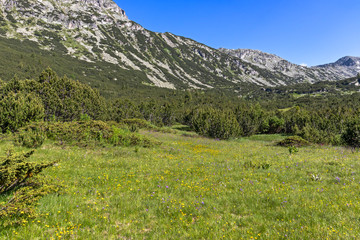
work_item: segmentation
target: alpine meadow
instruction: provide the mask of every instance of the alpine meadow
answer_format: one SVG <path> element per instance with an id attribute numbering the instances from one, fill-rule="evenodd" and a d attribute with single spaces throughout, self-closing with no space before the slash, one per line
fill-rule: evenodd
<path id="1" fill-rule="evenodd" d="M 311 67 L 295 64 L 276 55 L 249 49 L 216 49 L 188 38 L 169 33 L 153 32 L 130 20 L 124 10 L 111 0 L 0 0 L 0 239 L 252 239 L 360 239 L 360 57 L 345 56 L 335 62 Z"/>

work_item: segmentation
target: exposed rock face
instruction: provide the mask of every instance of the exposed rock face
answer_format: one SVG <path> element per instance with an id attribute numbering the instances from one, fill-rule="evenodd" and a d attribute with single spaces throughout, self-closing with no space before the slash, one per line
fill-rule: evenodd
<path id="1" fill-rule="evenodd" d="M 355 57 L 347 56 L 340 59 L 334 63 L 318 66 L 321 67 L 332 67 L 341 66 L 350 67 L 354 67 L 358 69 L 360 69 L 360 57 Z"/>
<path id="2" fill-rule="evenodd" d="M 291 78 L 296 82 L 301 82 L 305 81 L 312 82 L 327 80 L 332 81 L 340 80 L 356 76 L 360 71 L 360 58 L 352 57 L 345 57 L 338 60 L 337 62 L 329 64 L 312 67 L 308 67 L 294 64 L 273 54 L 265 53 L 257 50 L 243 49 L 232 50 L 226 49 L 219 49 L 220 51 L 239 58 L 249 63 L 256 65 L 261 68 L 275 72 L 279 72 Z"/>
<path id="3" fill-rule="evenodd" d="M 3 13 L 5 17 L 9 14 L 17 20 L 28 20 L 35 17 L 37 20 L 41 20 L 49 24 L 61 24 L 63 27 L 71 29 L 77 28 L 90 27 L 95 28 L 97 24 L 112 24 L 115 20 L 124 21 L 128 21 L 125 11 L 120 8 L 111 0 L 81 0 L 77 1 L 67 0 L 56 1 L 48 0 L 0 0 Z"/>
<path id="4" fill-rule="evenodd" d="M 356 76 L 360 73 L 360 57 L 355 57 L 347 56 L 340 59 L 334 63 L 333 63 L 322 65 L 315 67 L 315 69 L 324 69 L 331 73 L 335 75 L 340 75 L 344 78 L 348 78 Z"/>
<path id="5" fill-rule="evenodd" d="M 136 82 L 167 88 L 226 88 L 233 89 L 249 85 L 268 86 L 284 85 L 306 81 L 312 82 L 324 80 L 337 80 L 349 75 L 344 74 L 344 70 L 334 67 L 327 67 L 308 68 L 290 63 L 274 55 L 252 50 L 217 50 L 192 40 L 169 33 L 157 33 L 146 30 L 138 24 L 129 20 L 124 11 L 111 0 L 0 0 L 0 35 L 7 38 L 26 39 L 37 42 L 41 48 L 51 51 L 59 51 L 84 61 L 93 62 L 104 61 L 115 65 L 120 69 L 141 72 Z M 121 81 L 121 77 L 114 76 L 117 80 Z M 346 70 L 350 66 L 342 66 Z"/>

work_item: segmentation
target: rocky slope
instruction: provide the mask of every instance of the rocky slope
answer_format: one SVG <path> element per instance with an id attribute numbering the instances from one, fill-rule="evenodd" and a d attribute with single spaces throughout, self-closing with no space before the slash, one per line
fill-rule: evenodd
<path id="1" fill-rule="evenodd" d="M 340 75 L 344 77 L 344 78 L 348 78 L 353 77 L 360 73 L 360 57 L 355 57 L 347 56 L 342 58 L 341 58 L 337 61 L 334 63 L 327 64 L 314 67 L 314 69 L 325 69 L 330 72 L 331 72 L 335 75 Z"/>
<path id="2" fill-rule="evenodd" d="M 346 74 L 336 67 L 329 67 L 307 68 L 292 64 L 276 56 L 251 50 L 240 51 L 214 49 L 187 38 L 168 33 L 156 33 L 145 29 L 140 25 L 128 19 L 124 11 L 111 0 L 0 0 L 0 35 L 8 39 L 30 40 L 38 43 L 38 46 L 51 54 L 57 52 L 91 64 L 104 63 L 112 65 L 111 81 L 120 82 L 129 76 L 125 72 L 137 73 L 133 80 L 140 84 L 174 89 L 197 88 L 216 88 L 239 89 L 245 86 L 273 86 L 284 85 L 306 81 L 312 82 L 324 80 L 334 80 L 343 79 Z M 105 70 L 99 69 L 98 73 Z"/>
<path id="3" fill-rule="evenodd" d="M 319 81 L 335 81 L 353 77 L 360 73 L 360 58 L 352 57 L 345 57 L 338 60 L 337 62 L 313 67 L 308 67 L 294 64 L 278 56 L 256 50 L 246 49 L 238 49 L 234 50 L 224 49 L 218 49 L 221 51 L 229 55 L 237 57 L 247 62 L 255 65 L 261 68 L 275 72 L 279 72 L 291 78 L 296 82 L 304 82 L 304 81 L 313 83 Z"/>

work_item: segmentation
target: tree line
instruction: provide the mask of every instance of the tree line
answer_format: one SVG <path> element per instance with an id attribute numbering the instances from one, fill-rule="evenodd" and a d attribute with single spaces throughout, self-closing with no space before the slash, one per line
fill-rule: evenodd
<path id="1" fill-rule="evenodd" d="M 278 98 L 264 99 L 253 101 L 233 95 L 227 95 L 222 92 L 209 92 L 196 90 L 186 91 L 162 91 L 157 95 L 152 93 L 147 96 L 143 94 L 123 94 L 126 96 L 113 99 L 104 99 L 97 90 L 65 76 L 60 78 L 53 70 L 48 68 L 36 79 L 27 79 L 23 80 L 16 77 L 8 82 L 0 81 L 0 128 L 2 132 L 14 132 L 32 121 L 55 121 L 64 122 L 80 120 L 86 115 L 94 120 L 113 121 L 119 122 L 125 119 L 140 118 L 159 126 L 169 126 L 175 124 L 183 124 L 188 126 L 194 131 L 204 136 L 221 139 L 226 139 L 257 134 L 280 134 L 297 135 L 311 142 L 338 145 L 343 144 L 358 147 L 360 142 L 360 93 L 355 93 L 348 95 L 324 96 L 317 97 L 309 96 L 298 98 L 282 95 Z"/>

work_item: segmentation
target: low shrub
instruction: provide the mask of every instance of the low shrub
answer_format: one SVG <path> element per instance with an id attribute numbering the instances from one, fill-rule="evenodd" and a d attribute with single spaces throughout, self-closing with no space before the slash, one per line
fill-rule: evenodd
<path id="1" fill-rule="evenodd" d="M 288 149 L 290 155 L 294 154 L 299 152 L 299 149 L 295 146 L 289 146 Z"/>
<path id="2" fill-rule="evenodd" d="M 161 144 L 160 143 L 160 142 L 156 140 L 147 138 L 147 137 L 141 135 L 136 133 L 134 133 L 127 129 L 118 128 L 114 126 L 112 127 L 113 131 L 113 132 L 109 139 L 109 142 L 114 145 L 131 146 L 137 146 L 150 147 Z"/>
<path id="3" fill-rule="evenodd" d="M 46 139 L 46 135 L 44 131 L 40 127 L 36 126 L 30 127 L 32 126 L 27 126 L 27 127 L 20 129 L 16 135 L 15 136 L 15 144 L 21 146 L 29 148 L 37 148 L 41 146 Z"/>
<path id="4" fill-rule="evenodd" d="M 27 160 L 35 151 L 31 151 L 27 153 L 19 153 L 15 154 L 12 150 L 9 150 L 5 157 L 0 158 L 0 196 L 6 196 L 6 201 L 1 203 L 0 204 L 0 214 L 1 224 L 5 227 L 9 225 L 14 225 L 19 224 L 25 218 L 31 218 L 36 216 L 35 207 L 40 198 L 52 192 L 59 190 L 59 186 L 54 185 L 49 182 L 49 180 L 44 177 L 39 175 L 43 170 L 55 164 L 55 162 L 45 163 L 38 163 L 28 162 Z"/>
<path id="5" fill-rule="evenodd" d="M 61 144 L 71 144 L 79 146 L 98 145 L 107 143 L 122 146 L 139 146 L 148 147 L 160 144 L 156 140 L 152 140 L 135 132 L 133 132 L 127 128 L 122 128 L 102 121 L 88 120 L 86 121 L 60 122 L 35 122 L 28 126 L 27 129 L 37 129 L 37 131 L 42 133 L 49 139 L 54 140 Z"/>
<path id="6" fill-rule="evenodd" d="M 311 144 L 306 140 L 298 136 L 291 136 L 277 143 L 278 146 L 289 147 L 298 147 L 307 146 Z"/>
<path id="7" fill-rule="evenodd" d="M 112 128 L 105 123 L 106 122 L 89 120 L 87 121 L 61 122 L 35 122 L 26 127 L 29 129 L 36 129 L 36 131 L 41 132 L 49 139 L 54 140 L 60 143 L 65 143 L 79 145 L 87 145 L 94 142 L 102 142 L 110 137 L 112 133 Z"/>
<path id="8" fill-rule="evenodd" d="M 121 124 L 125 124 L 129 129 L 132 132 L 136 132 L 140 129 L 154 129 L 158 128 L 147 121 L 142 119 L 133 118 L 135 119 L 125 119 L 120 121 Z"/>

